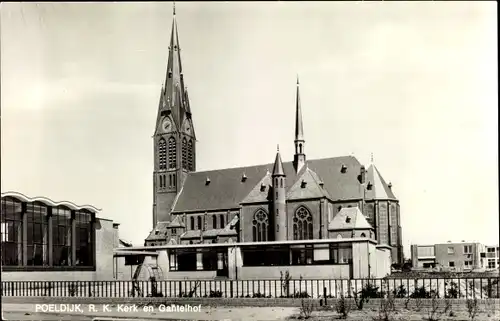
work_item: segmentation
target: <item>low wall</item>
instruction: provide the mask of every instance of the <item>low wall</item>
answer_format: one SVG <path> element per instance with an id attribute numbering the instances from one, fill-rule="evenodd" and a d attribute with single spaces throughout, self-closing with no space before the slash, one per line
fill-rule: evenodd
<path id="1" fill-rule="evenodd" d="M 222 307 L 255 306 L 253 307 L 300 307 L 303 300 L 308 300 L 313 302 L 319 306 L 319 299 L 301 299 L 279 298 L 167 298 L 80 298 L 62 297 L 58 298 L 38 297 L 3 297 L 1 302 L 6 304 L 13 303 L 33 304 L 40 303 L 64 303 L 87 304 L 108 304 L 112 305 L 121 304 L 130 304 L 145 305 L 164 304 L 169 305 L 173 304 L 186 305 L 196 305 Z M 478 306 L 491 305 L 500 306 L 500 299 L 478 299 Z M 466 299 L 451 299 L 450 302 L 454 309 L 466 308 Z M 363 307 L 367 309 L 379 309 L 381 299 L 370 299 Z M 401 309 L 405 308 L 405 299 L 394 299 L 394 305 L 396 309 Z M 431 307 L 431 299 L 422 299 L 421 304 L 422 308 Z M 327 299 L 327 305 L 331 305 L 335 304 L 336 299 Z M 415 304 L 415 300 L 411 299 L 408 307 L 413 308 Z M 444 299 L 439 299 L 440 306 L 444 306 Z M 349 300 L 352 306 L 355 304 L 353 300 Z"/>

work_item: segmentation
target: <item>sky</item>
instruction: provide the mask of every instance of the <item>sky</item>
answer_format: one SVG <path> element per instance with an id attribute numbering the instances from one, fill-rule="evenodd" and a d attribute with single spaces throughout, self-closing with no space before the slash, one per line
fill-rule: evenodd
<path id="1" fill-rule="evenodd" d="M 189 91 L 197 139 L 197 168 L 204 170 L 274 162 L 277 143 L 284 161 L 293 159 L 295 83 L 299 74 L 306 149 L 308 159 L 353 155 L 368 166 L 372 152 L 374 162 L 399 199 L 405 251 L 408 256 L 410 244 L 427 244 L 465 240 L 497 245 L 499 234 L 498 166 L 497 31 L 496 2 L 258 2 L 216 3 L 180 2 L 176 6 L 184 75 Z M 160 89 L 165 76 L 172 15 L 172 3 L 1 3 L 1 190 L 101 207 L 100 216 L 120 223 L 120 237 L 140 245 L 152 228 L 153 178 L 153 139 Z"/>

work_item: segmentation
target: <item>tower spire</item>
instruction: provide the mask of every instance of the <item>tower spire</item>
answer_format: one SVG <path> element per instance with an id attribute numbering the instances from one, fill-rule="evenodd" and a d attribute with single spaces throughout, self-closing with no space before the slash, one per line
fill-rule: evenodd
<path id="1" fill-rule="evenodd" d="M 300 92 L 299 77 L 297 74 L 296 95 L 296 105 L 295 128 L 295 137 L 294 141 L 295 149 L 294 162 L 293 162 L 295 170 L 298 173 L 306 163 L 306 158 L 304 148 L 305 150 L 305 142 L 304 138 L 302 116 L 301 107 Z"/>
<path id="2" fill-rule="evenodd" d="M 175 1 L 173 1 L 173 15 L 175 16 L 176 15 L 175 6 Z"/>
<path id="3" fill-rule="evenodd" d="M 285 175 L 281 158 L 279 150 L 279 144 L 277 147 L 277 152 L 274 164 L 273 171 L 272 175 L 275 176 L 285 176 Z"/>
<path id="4" fill-rule="evenodd" d="M 296 99 L 296 113 L 295 134 L 295 139 L 296 141 L 300 140 L 304 141 L 303 135 L 303 131 L 302 114 L 301 110 L 300 91 L 299 77 L 297 74 L 297 78 Z"/>

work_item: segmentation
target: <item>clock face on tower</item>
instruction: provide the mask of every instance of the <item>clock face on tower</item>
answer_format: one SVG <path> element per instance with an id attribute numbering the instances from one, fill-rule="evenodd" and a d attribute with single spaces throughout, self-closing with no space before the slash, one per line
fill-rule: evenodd
<path id="1" fill-rule="evenodd" d="M 167 118 L 163 121 L 162 126 L 164 131 L 170 131 L 172 128 L 172 124 L 170 120 L 170 119 Z"/>

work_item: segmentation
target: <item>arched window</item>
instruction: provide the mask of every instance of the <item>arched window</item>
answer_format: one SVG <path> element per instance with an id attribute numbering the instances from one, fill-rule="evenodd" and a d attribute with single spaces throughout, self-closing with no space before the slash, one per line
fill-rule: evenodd
<path id="1" fill-rule="evenodd" d="M 188 170 L 192 171 L 193 169 L 194 171 L 194 165 L 193 167 L 194 162 L 193 157 L 193 144 L 192 140 L 189 140 L 187 148 L 187 156 Z"/>
<path id="2" fill-rule="evenodd" d="M 182 168 L 187 169 L 187 139 L 185 138 L 183 138 L 182 143 Z"/>
<path id="3" fill-rule="evenodd" d="M 224 228 L 225 226 L 224 214 L 221 214 L 220 217 L 220 228 Z"/>
<path id="4" fill-rule="evenodd" d="M 302 154 L 302 144 L 299 144 L 299 154 Z"/>
<path id="5" fill-rule="evenodd" d="M 342 239 L 342 235 L 340 234 L 338 234 L 337 237 L 337 239 Z"/>
<path id="6" fill-rule="evenodd" d="M 268 241 L 268 232 L 269 232 L 268 228 L 269 222 L 267 213 L 265 212 L 261 209 L 259 209 L 254 215 L 253 222 L 252 220 L 253 229 L 252 227 L 253 233 L 253 241 L 255 242 Z"/>
<path id="7" fill-rule="evenodd" d="M 283 188 L 283 178 L 281 178 L 280 181 L 280 187 Z"/>
<path id="8" fill-rule="evenodd" d="M 200 216 L 198 216 L 197 219 L 198 226 L 197 227 L 198 230 L 202 230 L 202 217 Z"/>
<path id="9" fill-rule="evenodd" d="M 167 148 L 165 139 L 161 138 L 158 143 L 158 149 L 159 165 L 159 169 L 166 169 L 167 163 Z"/>
<path id="10" fill-rule="evenodd" d="M 191 217 L 190 220 L 191 230 L 194 230 L 195 228 L 194 223 L 195 225 L 194 221 L 194 217 Z"/>
<path id="11" fill-rule="evenodd" d="M 168 141 L 168 168 L 170 168 L 171 169 L 176 167 L 176 141 L 174 137 L 170 137 Z"/>
<path id="12" fill-rule="evenodd" d="M 361 233 L 360 237 L 366 237 L 365 233 Z"/>
<path id="13" fill-rule="evenodd" d="M 293 220 L 293 228 L 294 240 L 304 240 L 313 239 L 313 227 L 312 216 L 310 212 L 306 208 L 301 206 L 295 213 Z"/>

